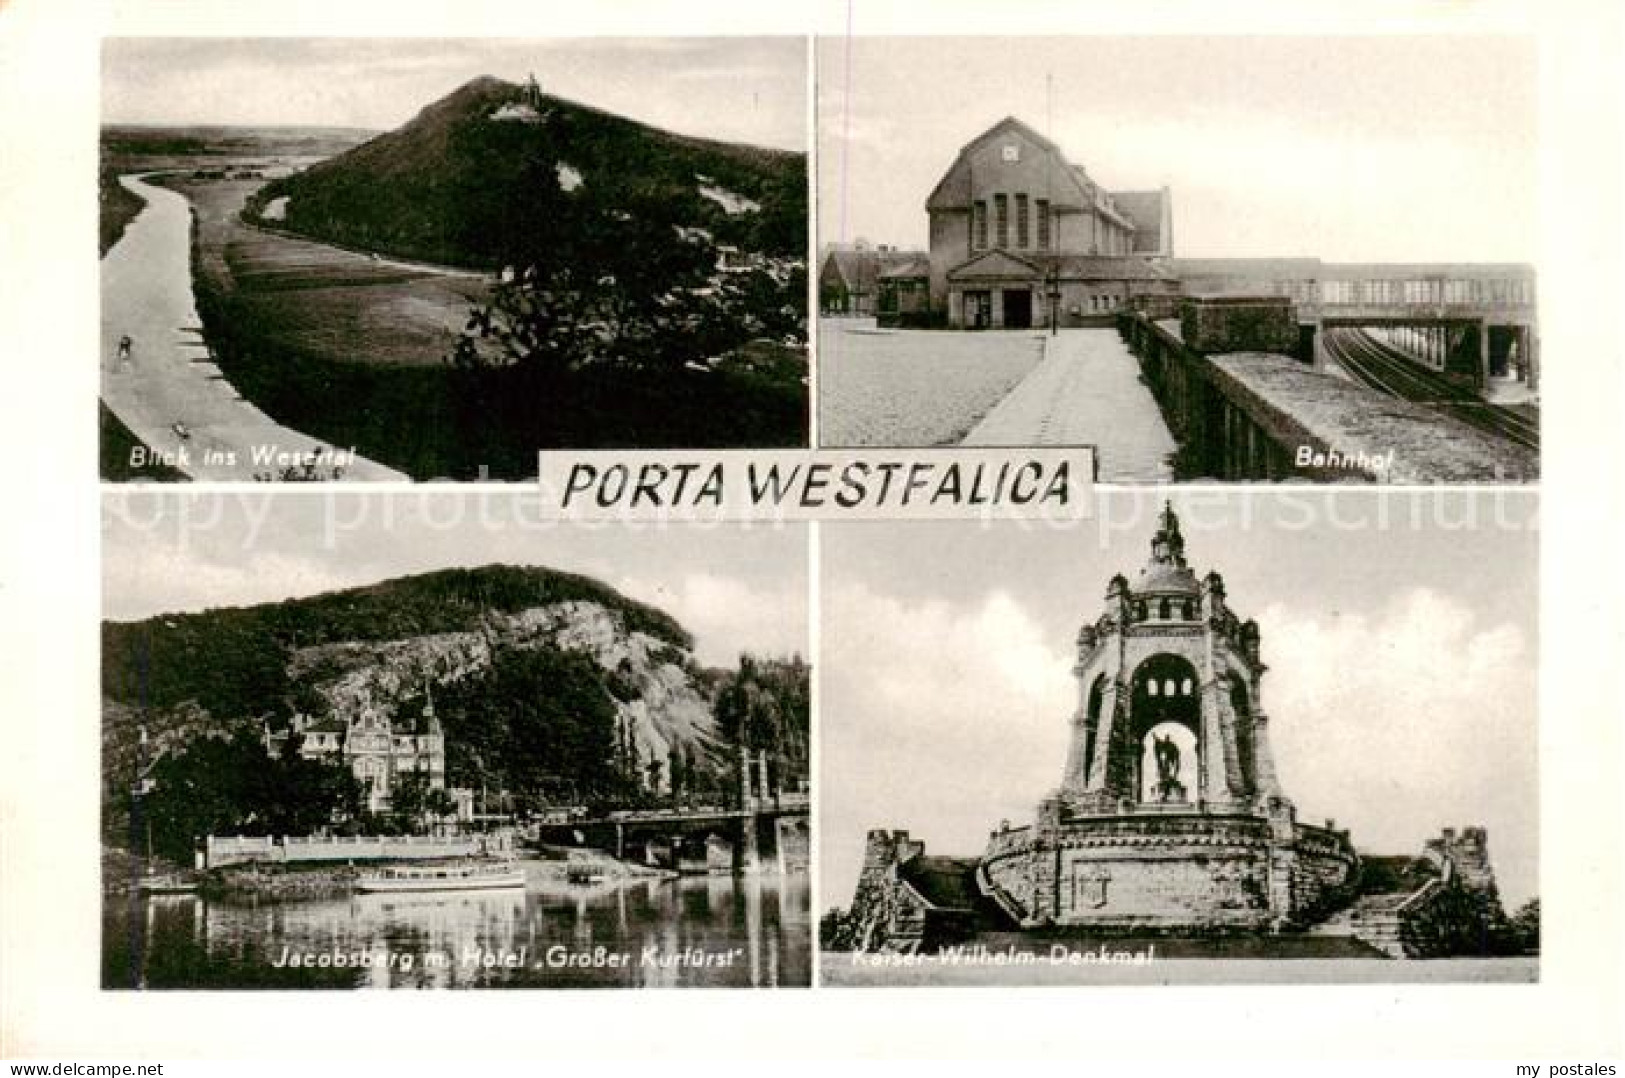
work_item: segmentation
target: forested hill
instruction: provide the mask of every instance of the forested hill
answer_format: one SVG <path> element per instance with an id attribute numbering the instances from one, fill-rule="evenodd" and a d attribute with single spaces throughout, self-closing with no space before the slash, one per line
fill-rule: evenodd
<path id="1" fill-rule="evenodd" d="M 627 598 L 593 578 L 543 568 L 495 565 L 474 569 L 450 569 L 282 602 L 166 615 L 136 622 L 106 622 L 103 626 L 103 696 L 128 705 L 167 708 L 189 700 L 221 717 L 264 714 L 281 708 L 290 689 L 289 664 L 297 651 L 343 642 L 382 642 L 455 633 L 485 633 L 506 616 L 563 603 L 584 601 L 601 606 L 626 634 L 642 633 L 685 653 L 693 645 L 690 635 L 667 613 Z"/>
<path id="2" fill-rule="evenodd" d="M 682 227 L 704 229 L 720 244 L 759 254 L 803 257 L 807 229 L 805 154 L 700 139 L 667 132 L 613 114 L 493 78 L 483 76 L 425 108 L 407 124 L 304 171 L 269 184 L 248 204 L 247 217 L 319 239 L 434 262 L 494 269 L 510 262 L 515 245 L 532 248 L 552 230 L 579 231 L 592 223 L 571 218 L 630 212 L 658 204 L 664 217 Z"/>
<path id="3" fill-rule="evenodd" d="M 431 703 L 445 737 L 448 784 L 508 793 L 519 810 L 566 802 L 623 803 L 675 795 L 674 775 L 691 797 L 733 790 L 740 745 L 718 729 L 715 698 L 740 677 L 735 671 L 703 670 L 693 657 L 689 633 L 671 617 L 590 578 L 540 568 L 491 566 L 443 571 L 283 602 L 103 625 L 103 775 L 110 830 L 118 830 L 120 801 L 144 759 L 178 758 L 212 738 L 260 740 L 267 731 L 287 730 L 295 716 L 340 726 L 371 713 L 408 732 L 421 729 Z M 773 729 L 759 722 L 745 748 L 780 756 Z M 786 756 L 797 767 L 804 757 L 798 736 Z"/>

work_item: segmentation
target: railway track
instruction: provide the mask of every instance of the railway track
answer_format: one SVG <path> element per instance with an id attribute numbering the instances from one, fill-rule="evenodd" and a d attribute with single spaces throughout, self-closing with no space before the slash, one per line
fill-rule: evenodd
<path id="1" fill-rule="evenodd" d="M 1328 329 L 1325 338 L 1326 353 L 1355 380 L 1381 393 L 1425 406 L 1458 419 L 1474 427 L 1532 449 L 1539 449 L 1538 421 L 1511 408 L 1486 402 L 1472 392 L 1429 370 L 1405 352 L 1379 341 L 1359 329 Z"/>

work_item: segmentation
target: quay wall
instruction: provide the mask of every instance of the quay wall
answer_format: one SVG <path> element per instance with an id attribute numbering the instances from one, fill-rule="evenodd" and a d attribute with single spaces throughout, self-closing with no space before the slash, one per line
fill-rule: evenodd
<path id="1" fill-rule="evenodd" d="M 475 837 L 398 836 L 313 838 L 258 836 L 209 836 L 201 853 L 202 869 L 257 862 L 277 864 L 307 862 L 341 862 L 362 860 L 427 859 L 468 857 L 485 852 L 484 844 Z"/>

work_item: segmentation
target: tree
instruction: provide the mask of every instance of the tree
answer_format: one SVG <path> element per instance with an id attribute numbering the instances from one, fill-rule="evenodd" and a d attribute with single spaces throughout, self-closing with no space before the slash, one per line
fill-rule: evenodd
<path id="1" fill-rule="evenodd" d="M 426 814 L 426 798 L 430 790 L 428 776 L 420 772 L 409 772 L 397 776 L 390 788 L 390 809 L 398 830 L 408 833 L 418 833 L 424 830 L 424 818 Z"/>
<path id="2" fill-rule="evenodd" d="M 620 175 L 600 169 L 588 182 L 565 186 L 570 135 L 547 126 L 526 130 L 527 144 L 508 148 L 520 161 L 494 161 L 491 168 L 501 174 L 517 168 L 524 197 L 494 209 L 491 223 L 472 223 L 486 246 L 497 250 L 503 270 L 487 305 L 475 309 L 449 359 L 461 369 L 517 368 L 554 379 L 598 365 L 675 371 L 730 351 L 756 336 L 805 339 L 805 271 L 797 261 L 805 238 L 805 199 L 799 187 L 770 200 L 762 221 L 745 236 L 729 238 L 759 250 L 789 252 L 775 257 L 745 255 L 742 263 L 722 268 L 724 252 L 714 229 L 700 226 L 693 206 L 674 196 L 669 176 L 643 175 L 629 162 Z"/>
<path id="3" fill-rule="evenodd" d="M 391 786 L 390 806 L 397 830 L 413 833 L 427 832 L 429 822 L 451 815 L 456 809 L 455 802 L 444 789 L 431 786 L 429 777 L 426 773 L 415 771 L 399 775 Z"/>
<path id="4" fill-rule="evenodd" d="M 1527 902 L 1512 915 L 1509 926 L 1510 948 L 1520 953 L 1538 953 L 1540 949 L 1540 900 L 1536 898 Z"/>
<path id="5" fill-rule="evenodd" d="M 290 737 L 278 757 L 270 756 L 260 738 L 248 729 L 230 737 L 202 737 L 179 753 L 162 758 L 151 770 L 152 788 L 141 800 L 155 851 L 177 860 L 188 861 L 197 841 L 209 834 L 309 834 L 359 812 L 362 788 L 351 772 L 340 764 L 303 759 L 298 753 L 297 734 Z"/>
<path id="6" fill-rule="evenodd" d="M 466 777 L 473 760 L 490 761 L 493 774 L 476 776 L 512 793 L 519 811 L 535 811 L 559 803 L 577 804 L 616 796 L 623 783 L 617 764 L 616 709 L 602 684 L 598 666 L 584 654 L 546 649 L 499 649 L 489 668 L 445 689 L 436 702 L 448 735 L 448 768 Z"/>

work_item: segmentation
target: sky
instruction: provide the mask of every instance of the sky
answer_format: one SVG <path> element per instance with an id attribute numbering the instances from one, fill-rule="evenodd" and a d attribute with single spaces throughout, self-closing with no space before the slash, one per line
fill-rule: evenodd
<path id="1" fill-rule="evenodd" d="M 446 568 L 504 564 L 540 566 L 588 575 L 674 616 L 695 638 L 697 657 L 708 666 L 735 666 L 741 653 L 808 656 L 806 532 L 800 527 L 695 526 L 679 529 L 632 525 L 568 527 L 537 522 L 538 494 L 518 490 L 477 493 L 376 495 L 230 493 L 194 495 L 111 493 L 103 501 L 103 616 L 112 620 L 135 620 L 163 613 L 272 602 Z"/>
<path id="2" fill-rule="evenodd" d="M 1199 576 L 1214 568 L 1224 576 L 1232 609 L 1259 622 L 1267 672 L 1261 691 L 1280 781 L 1304 822 L 1336 821 L 1365 853 L 1414 855 L 1444 827 L 1485 826 L 1503 897 L 1511 908 L 1538 893 L 1537 534 L 1534 497 L 1342 492 L 1176 494 L 1188 560 Z M 1097 519 L 1071 531 L 966 525 L 828 525 L 821 528 L 820 777 L 821 908 L 849 905 L 868 829 L 908 830 L 933 854 L 975 856 L 999 822 L 1031 824 L 1038 802 L 1059 786 L 1078 689 L 1070 673 L 1077 629 L 1100 614 L 1107 582 L 1116 571 L 1133 580 L 1146 559 L 1160 500 L 1147 493 L 1102 494 Z"/>
<path id="3" fill-rule="evenodd" d="M 816 43 L 820 238 L 925 246 L 924 199 L 964 144 L 1006 115 L 1016 115 L 1048 135 L 1109 190 L 1172 188 L 1176 254 L 1187 257 L 1311 256 L 1333 261 L 1534 261 L 1536 248 L 1536 51 L 1529 37 L 1275 37 L 823 38 Z M 806 42 L 804 37 L 621 39 L 113 38 L 103 48 L 103 121 L 115 123 L 304 124 L 390 130 L 471 78 L 487 73 L 518 82 L 534 71 L 545 90 L 682 133 L 806 150 Z"/>
<path id="4" fill-rule="evenodd" d="M 680 133 L 786 149 L 806 151 L 807 58 L 805 38 L 567 38 L 533 41 L 507 39 L 193 38 L 108 38 L 103 51 L 103 123 L 246 125 L 305 125 L 390 130 L 474 77 L 490 75 L 518 83 L 534 72 L 544 91 Z"/>
<path id="5" fill-rule="evenodd" d="M 822 38 L 817 48 L 820 242 L 856 239 L 923 249 L 927 241 L 926 198 L 962 146 L 1008 115 L 1043 131 L 1107 190 L 1172 189 L 1176 257 L 1318 257 L 1330 261 L 1534 261 L 1536 250 L 1536 53 L 1533 39 L 1508 37 L 1253 37 L 863 38 Z"/>

